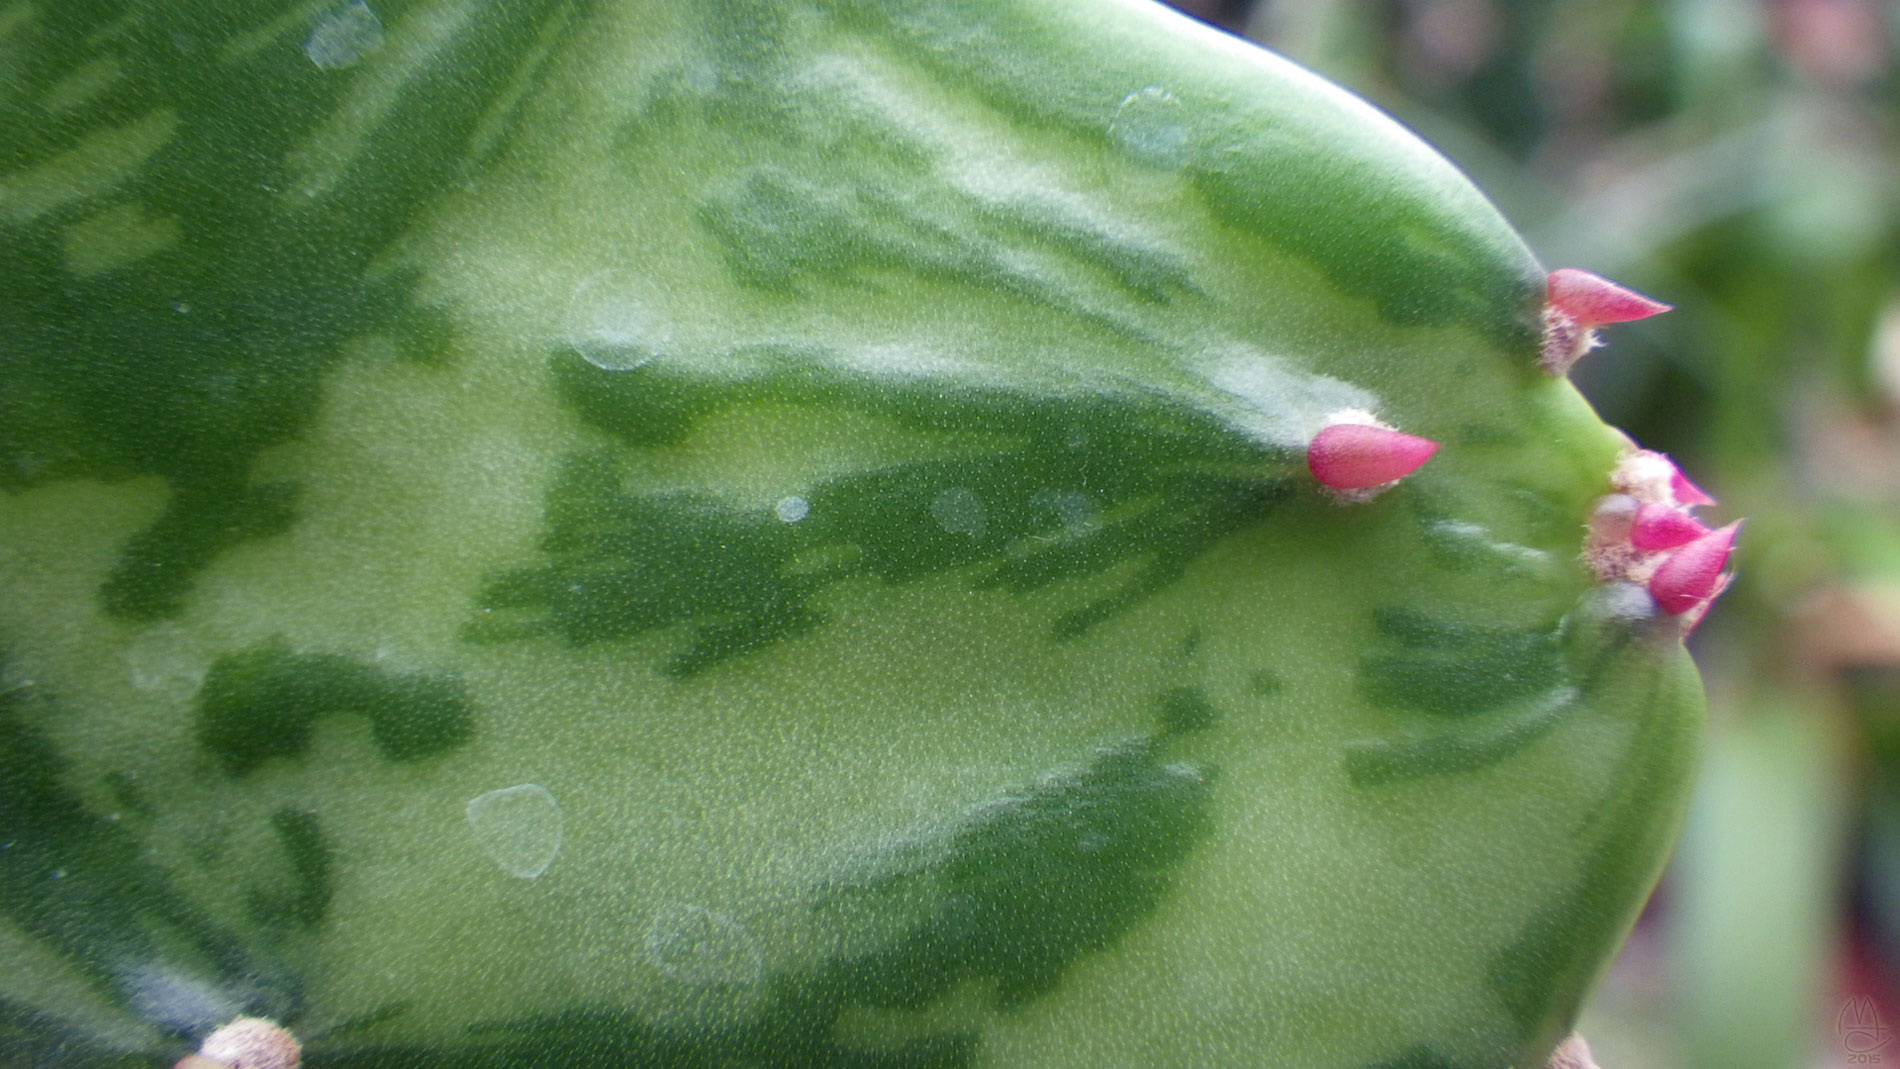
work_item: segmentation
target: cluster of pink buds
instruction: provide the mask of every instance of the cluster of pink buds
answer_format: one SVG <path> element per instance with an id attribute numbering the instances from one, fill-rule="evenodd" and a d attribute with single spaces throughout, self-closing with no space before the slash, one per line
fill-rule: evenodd
<path id="1" fill-rule="evenodd" d="M 1395 430 L 1363 410 L 1345 410 L 1328 416 L 1327 425 L 1308 442 L 1307 465 L 1316 480 L 1340 502 L 1356 503 L 1370 500 L 1422 466 L 1440 448 L 1437 442 Z"/>
<path id="2" fill-rule="evenodd" d="M 1685 635 L 1695 627 L 1733 578 L 1725 569 L 1741 522 L 1711 530 L 1695 517 L 1694 510 L 1717 502 L 1687 479 L 1665 455 L 1631 447 L 1611 476 L 1612 492 L 1595 502 L 1584 557 L 1601 581 L 1642 584 L 1661 611 L 1680 620 Z M 1322 428 L 1308 441 L 1306 459 L 1311 474 L 1333 499 L 1346 504 L 1368 502 L 1423 466 L 1439 449 L 1438 442 L 1398 431 L 1366 411 L 1346 410 L 1328 415 Z M 1598 326 L 1641 319 L 1670 310 L 1668 306 L 1581 269 L 1559 269 L 1548 274 L 1541 365 L 1551 375 L 1562 375 L 1585 353 L 1600 344 L 1595 331 Z"/>
<path id="3" fill-rule="evenodd" d="M 1685 633 L 1693 629 L 1732 578 L 1725 570 L 1741 522 L 1711 530 L 1694 517 L 1693 510 L 1717 502 L 1687 479 L 1664 454 L 1632 448 L 1612 472 L 1612 493 L 1598 500 L 1592 510 L 1584 558 L 1602 582 L 1623 581 L 1643 584 L 1661 610 L 1681 619 Z"/>
<path id="4" fill-rule="evenodd" d="M 1576 361 L 1601 343 L 1595 328 L 1605 325 L 1644 319 L 1670 310 L 1671 306 L 1651 299 L 1592 273 L 1563 267 L 1548 274 L 1546 286 L 1546 303 L 1543 316 L 1544 336 L 1540 364 L 1552 376 L 1564 375 Z"/>
<path id="5" fill-rule="evenodd" d="M 1307 446 L 1307 464 L 1315 479 L 1340 502 L 1355 503 L 1371 500 L 1423 465 L 1440 447 L 1432 440 L 1399 432 L 1366 411 L 1350 410 L 1332 413 Z M 1596 327 L 1645 318 L 1671 308 L 1589 272 L 1564 267 L 1547 275 L 1541 366 L 1552 375 L 1562 375 L 1585 353 L 1599 344 Z M 1684 514 L 1686 523 L 1696 523 Z"/>

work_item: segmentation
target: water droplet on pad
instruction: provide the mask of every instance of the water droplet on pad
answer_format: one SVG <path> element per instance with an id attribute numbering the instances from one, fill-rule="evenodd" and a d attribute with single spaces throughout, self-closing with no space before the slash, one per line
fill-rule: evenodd
<path id="1" fill-rule="evenodd" d="M 1190 155 L 1189 130 L 1181 102 L 1173 93 L 1158 85 L 1151 85 L 1130 93 L 1120 102 L 1109 124 L 1109 135 L 1135 156 L 1150 163 L 1173 167 L 1184 164 Z"/>
<path id="2" fill-rule="evenodd" d="M 576 288 L 569 304 L 568 341 L 586 361 L 606 370 L 630 370 L 650 362 L 672 339 L 671 326 L 652 287 L 627 271 L 608 270 L 587 277 Z"/>
<path id="3" fill-rule="evenodd" d="M 538 784 L 527 783 L 486 792 L 469 801 L 466 807 L 467 821 L 483 851 L 503 870 L 518 878 L 533 879 L 545 873 L 557 854 L 563 839 L 562 812 L 552 793 Z"/>
<path id="4" fill-rule="evenodd" d="M 173 624 L 159 624 L 142 631 L 126 647 L 125 660 L 129 681 L 139 690 L 178 700 L 189 698 L 203 682 L 208 668 L 209 655 L 189 632 Z"/>
<path id="5" fill-rule="evenodd" d="M 1093 503 L 1086 495 L 1078 491 L 1060 491 L 1052 489 L 1043 489 L 1030 498 L 1031 504 L 1054 513 L 1066 534 L 1072 537 L 1082 537 L 1094 532 L 1101 524 Z"/>
<path id="6" fill-rule="evenodd" d="M 958 487 L 946 490 L 936 495 L 930 506 L 931 515 L 945 531 L 979 538 L 987 531 L 987 516 L 982 500 L 972 489 Z"/>
<path id="7" fill-rule="evenodd" d="M 362 0 L 358 0 L 317 19 L 304 45 L 305 55 L 320 68 L 337 69 L 354 65 L 384 44 L 384 29 L 379 19 Z"/>

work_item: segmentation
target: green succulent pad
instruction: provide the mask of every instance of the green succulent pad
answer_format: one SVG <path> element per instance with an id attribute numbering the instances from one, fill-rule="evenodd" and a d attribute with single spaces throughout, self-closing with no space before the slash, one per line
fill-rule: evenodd
<path id="1" fill-rule="evenodd" d="M 0 924 L 0 1062 L 54 1066 L 169 1065 L 237 1015 L 267 1016 L 296 1034 L 306 1066 L 1259 1066 L 1442 1069 L 1541 1065 L 1639 908 L 1674 836 L 1703 702 L 1673 614 L 1643 568 L 1585 558 L 1585 526 L 1629 446 L 1547 367 L 1546 273 L 1495 209 L 1444 159 L 1360 101 L 1271 55 L 1134 0 L 10 1 L 0 12 Z M 1394 486 L 1347 487 L 1310 444 L 1341 422 L 1438 451 Z"/>

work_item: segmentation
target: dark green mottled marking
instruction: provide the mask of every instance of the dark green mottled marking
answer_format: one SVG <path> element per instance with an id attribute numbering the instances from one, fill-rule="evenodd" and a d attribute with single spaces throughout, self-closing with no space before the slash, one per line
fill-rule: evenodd
<path id="1" fill-rule="evenodd" d="M 1207 768 L 1162 762 L 1153 743 L 1143 742 L 1104 752 L 1089 767 L 991 804 L 954 835 L 942 860 L 922 872 L 902 873 L 838 894 L 879 894 L 896 882 L 924 881 L 934 889 L 929 913 L 891 947 L 837 965 L 831 973 L 855 1001 L 869 1005 L 915 1009 L 926 1006 L 970 978 L 990 980 L 999 1006 L 1015 1006 L 1048 990 L 1076 957 L 1105 947 L 1154 910 L 1171 887 L 1174 869 L 1210 828 L 1213 779 Z"/>
<path id="2" fill-rule="evenodd" d="M 275 483 L 254 487 L 238 485 L 211 485 L 193 482 L 177 489 L 158 521 L 136 535 L 126 544 L 119 561 L 99 592 L 109 612 L 130 619 L 150 619 L 178 613 L 197 573 L 219 552 L 242 541 L 280 533 L 289 527 L 297 488 L 289 483 Z"/>
<path id="3" fill-rule="evenodd" d="M 1220 221 L 1313 264 L 1342 291 L 1369 299 L 1388 320 L 1402 324 L 1469 324 L 1519 353 L 1534 350 L 1543 274 L 1528 253 L 1505 258 L 1466 228 L 1450 224 L 1429 195 L 1398 196 L 1379 163 L 1361 163 L 1318 141 L 1325 133 L 1290 123 L 1267 102 L 1183 84 L 1168 87 L 1187 99 L 1174 162 Z M 1102 53 L 1051 64 L 1049 56 L 1069 56 L 1075 46 L 1064 23 L 1028 7 L 1000 7 L 935 0 L 837 0 L 829 6 L 843 18 L 905 50 L 906 56 L 950 83 L 964 86 L 1003 113 L 1026 123 L 1091 132 L 1113 145 L 1116 111 L 1129 94 L 1152 84 L 1155 75 L 1136 57 Z"/>
<path id="4" fill-rule="evenodd" d="M 886 873 L 865 884 L 826 889 L 827 899 L 920 891 L 924 910 L 880 951 L 767 981 L 765 1005 L 746 1024 L 670 1030 L 612 1013 L 580 1013 L 478 1025 L 462 1045 L 405 1047 L 353 1044 L 348 1029 L 313 1038 L 304 1063 L 312 1067 L 499 1067 L 525 1064 L 576 1069 L 604 1064 L 713 1067 L 738 1064 L 916 1069 L 959 1069 L 972 1063 L 979 1049 L 975 1035 L 955 1030 L 922 1035 L 890 1048 L 863 1050 L 838 1045 L 837 1022 L 852 1006 L 921 1007 L 970 978 L 989 979 L 999 1005 L 1015 1006 L 1050 989 L 1076 958 L 1107 946 L 1154 911 L 1173 883 L 1173 871 L 1210 828 L 1213 777 L 1206 767 L 1165 762 L 1160 741 L 1141 741 L 1101 752 L 1087 768 L 1043 780 L 989 804 L 935 846 L 897 850 Z M 294 999 L 267 981 L 275 975 L 174 897 L 121 826 L 92 817 L 60 786 L 61 764 L 44 738 L 24 722 L 24 688 L 0 695 L 0 837 L 0 909 L 50 945 L 114 979 L 110 967 L 131 960 L 207 984 L 251 1010 L 294 1022 Z M 320 924 L 330 896 L 331 856 L 315 814 L 286 807 L 270 818 L 291 874 L 287 886 L 250 895 L 254 917 L 267 932 L 286 933 Z M 226 694 L 240 678 L 256 693 L 299 696 L 303 708 L 334 708 L 310 695 L 366 692 L 365 669 L 330 655 L 292 655 L 279 643 L 238 654 L 213 670 Z M 34 1064 L 62 1067 L 101 1064 L 82 1040 L 47 1042 L 64 1031 L 0 1005 L 0 1051 L 14 1033 L 36 1053 Z M 45 878 L 55 867 L 65 874 L 55 893 Z"/>
<path id="5" fill-rule="evenodd" d="M 596 367 L 570 348 L 556 353 L 549 362 L 559 397 L 590 425 L 631 446 L 665 446 L 683 441 L 697 422 L 725 410 L 762 403 L 811 407 L 817 420 L 828 410 L 874 415 L 906 429 L 1007 437 L 1047 452 L 1067 452 L 1092 481 L 1130 476 L 1127 464 L 1178 465 L 1186 463 L 1284 466 L 1288 459 L 1197 406 L 1163 394 L 1132 389 L 1112 394 L 1090 389 L 1052 395 L 966 382 L 899 376 L 883 378 L 846 371 L 847 359 L 817 346 L 764 344 L 741 346 L 715 356 L 726 372 L 709 378 L 662 360 L 622 371 Z"/>
<path id="6" fill-rule="evenodd" d="M 1645 591 L 1632 584 L 1610 584 L 1590 592 L 1562 622 L 1545 630 L 1508 631 L 1437 622 L 1423 614 L 1393 610 L 1378 614 L 1380 640 L 1362 659 L 1361 681 L 1368 693 L 1397 706 L 1429 713 L 1445 724 L 1423 732 L 1357 740 L 1345 750 L 1345 771 L 1356 786 L 1376 786 L 1427 776 L 1467 773 L 1494 765 L 1541 737 L 1564 719 L 1587 710 L 1620 681 L 1619 660 L 1659 644 L 1673 650 L 1676 639 Z M 1456 687 L 1464 687 L 1471 700 L 1455 703 Z M 1649 678 L 1655 670 L 1647 665 L 1630 678 Z"/>
<path id="7" fill-rule="evenodd" d="M 1265 517 L 1291 490 L 1277 474 L 1285 459 L 1194 408 L 1152 395 L 1045 395 L 923 382 L 871 382 L 835 371 L 822 350 L 766 347 L 735 352 L 756 371 L 709 381 L 653 364 L 615 373 L 563 352 L 550 363 L 562 398 L 585 420 L 633 447 L 681 441 L 705 417 L 740 404 L 774 403 L 809 407 L 816 423 L 843 409 L 870 414 L 912 429 L 959 434 L 959 454 L 829 478 L 803 490 L 810 511 L 797 522 L 782 522 L 768 508 L 742 511 L 712 497 L 625 491 L 624 464 L 611 452 L 570 457 L 548 492 L 542 548 L 548 564 L 502 574 L 488 584 L 466 638 L 488 643 L 552 633 L 580 645 L 689 624 L 693 634 L 666 669 L 683 676 L 820 625 L 811 597 L 846 576 L 867 574 L 892 584 L 962 566 L 980 566 L 974 585 L 1025 592 L 1136 560 L 1143 565 L 1120 585 L 1053 620 L 1051 635 L 1072 639 L 1166 586 L 1217 541 Z M 815 570 L 799 564 L 816 554 L 833 562 Z"/>
<path id="8" fill-rule="evenodd" d="M 1188 169 L 1210 208 L 1226 224 L 1243 228 L 1317 266 L 1344 291 L 1373 300 L 1382 316 L 1400 325 L 1474 324 L 1512 352 L 1529 352 L 1535 348 L 1535 310 L 1542 306 L 1542 279 L 1529 272 L 1501 274 L 1494 266 L 1498 261 L 1490 251 L 1472 243 L 1463 231 L 1445 228 L 1426 204 L 1390 196 L 1381 182 L 1336 182 L 1336 161 L 1310 151 L 1274 151 L 1275 135 L 1267 122 L 1236 116 L 1231 125 L 1211 134 L 1208 150 Z M 1319 213 L 1338 220 L 1344 230 L 1304 225 Z"/>
<path id="9" fill-rule="evenodd" d="M 1054 277 L 1053 263 L 1102 271 L 1128 297 L 1159 301 L 1191 289 L 1182 258 L 1171 250 L 1138 246 L 1057 214 L 1052 206 L 1025 207 L 985 204 L 972 196 L 947 189 L 927 174 L 905 174 L 883 183 L 853 173 L 847 182 L 834 163 L 815 152 L 801 173 L 776 165 L 761 165 L 703 201 L 698 218 L 717 241 L 734 275 L 747 284 L 790 292 L 809 282 L 850 279 L 883 269 L 971 285 L 1038 301 L 1074 314 L 1101 318 Z M 1022 263 L 1024 250 L 1033 250 L 1043 259 L 1032 267 Z"/>
<path id="10" fill-rule="evenodd" d="M 932 220 L 922 215 L 917 207 L 889 196 L 884 190 L 802 177 L 768 164 L 752 169 L 733 187 L 709 197 L 700 208 L 700 220 L 717 239 L 731 269 L 744 282 L 770 288 L 789 288 L 806 275 L 840 273 L 875 267 L 921 268 L 931 275 L 992 283 L 1006 279 L 997 266 L 984 262 L 980 245 L 948 224 L 949 219 Z"/>
<path id="11" fill-rule="evenodd" d="M 1349 744 L 1344 756 L 1346 774 L 1355 786 L 1377 786 L 1430 776 L 1466 773 L 1493 766 L 1537 739 L 1563 719 L 1583 694 L 1578 682 L 1588 674 L 1566 661 L 1561 628 L 1507 630 L 1447 622 L 1419 612 L 1390 609 L 1376 613 L 1377 638 L 1361 659 L 1358 678 L 1362 691 L 1377 705 L 1427 714 L 1439 723 L 1410 732 L 1359 740 Z"/>
<path id="12" fill-rule="evenodd" d="M 1500 563 L 1499 554 L 1482 539 L 1482 529 L 1474 530 L 1468 525 L 1459 526 L 1456 522 L 1427 522 L 1419 524 L 1420 543 L 1431 551 L 1433 563 L 1449 572 L 1470 572 L 1482 569 L 1497 569 Z"/>
<path id="13" fill-rule="evenodd" d="M 1580 695 L 1575 688 L 1564 687 L 1553 690 L 1545 699 L 1487 715 L 1476 720 L 1415 740 L 1400 738 L 1358 740 L 1348 745 L 1344 765 L 1352 785 L 1363 787 L 1381 786 L 1424 777 L 1474 772 L 1495 765 L 1554 728 L 1575 706 Z"/>
<path id="14" fill-rule="evenodd" d="M 306 748 L 317 718 L 351 713 L 369 718 L 375 743 L 386 757 L 400 762 L 430 756 L 464 742 L 472 732 L 472 710 L 461 682 L 451 676 L 384 671 L 333 653 L 295 653 L 281 637 L 216 660 L 198 694 L 198 740 L 230 775 L 244 775 L 272 757 L 296 757 Z"/>
<path id="15" fill-rule="evenodd" d="M 837 86 L 787 62 L 788 51 L 772 46 L 775 33 L 795 41 L 803 30 L 767 5 L 741 0 L 704 4 L 708 32 L 701 42 L 717 73 L 679 71 L 660 79 L 643 112 L 623 127 L 619 140 L 633 166 L 667 152 L 690 125 L 695 136 L 743 133 L 752 160 L 768 145 L 770 161 L 747 167 L 705 195 L 697 214 L 738 279 L 749 285 L 790 294 L 818 282 L 865 282 L 886 271 L 983 287 L 1116 326 L 1112 302 L 1093 302 L 1083 296 L 1104 283 L 1118 300 L 1165 301 L 1194 289 L 1183 253 L 1049 197 L 975 193 L 952 184 L 943 157 L 958 150 L 931 142 L 927 134 L 868 105 L 854 89 Z M 726 31 L 735 24 L 749 27 L 744 35 Z"/>
<path id="16" fill-rule="evenodd" d="M 1259 669 L 1250 673 L 1248 677 L 1249 688 L 1254 694 L 1264 697 L 1269 697 L 1279 693 L 1287 686 L 1284 678 L 1277 672 L 1271 669 Z"/>
<path id="17" fill-rule="evenodd" d="M 683 673 L 809 627 L 815 620 L 803 602 L 817 586 L 818 578 L 783 574 L 802 541 L 798 533 L 766 513 L 746 517 L 698 495 L 631 495 L 621 492 L 619 467 L 609 455 L 571 457 L 549 491 L 545 545 L 551 564 L 498 577 L 483 593 L 482 606 L 496 615 L 470 626 L 469 636 L 490 641 L 549 632 L 579 643 L 618 638 L 665 626 L 705 619 L 688 648 L 677 655 L 672 670 Z"/>
<path id="18" fill-rule="evenodd" d="M 1552 897 L 1489 963 L 1488 982 L 1524 1036 L 1562 1037 L 1575 1023 L 1560 1014 L 1580 1003 L 1613 949 L 1625 937 L 1646 889 L 1653 885 L 1675 828 L 1652 820 L 1659 793 L 1672 790 L 1670 772 L 1697 743 L 1699 719 L 1649 716 L 1623 748 L 1618 786 L 1575 833 L 1589 844 L 1568 890 Z M 1652 661 L 1681 654 L 1672 627 L 1657 625 L 1653 611 L 1648 618 L 1618 619 L 1607 613 L 1577 627 L 1590 632 L 1572 643 L 1587 659 L 1586 693 L 1622 689 L 1615 701 L 1632 708 L 1665 708 L 1680 681 L 1656 670 Z"/>
<path id="19" fill-rule="evenodd" d="M 298 987 L 290 974 L 214 922 L 173 887 L 166 873 L 147 860 L 142 844 L 120 823 L 92 813 L 67 785 L 67 765 L 37 723 L 59 715 L 53 698 L 28 683 L 0 691 L 0 844 L 0 914 L 125 1004 L 153 994 L 164 984 L 212 988 L 246 1010 L 280 1017 L 295 1011 Z M 189 1019 L 190 1009 L 159 1004 L 150 1009 L 155 1025 L 182 1033 L 200 1023 Z M 91 1064 L 76 1057 L 65 1064 Z"/>
<path id="20" fill-rule="evenodd" d="M 1518 631 L 1464 625 L 1405 610 L 1382 610 L 1376 615 L 1377 643 L 1360 665 L 1359 683 L 1369 699 L 1379 705 L 1409 709 L 1446 718 L 1463 717 L 1547 692 L 1565 681 L 1560 646 L 1555 627 Z"/>
<path id="21" fill-rule="evenodd" d="M 1210 702 L 1202 688 L 1185 686 L 1169 689 L 1156 700 L 1158 717 L 1165 733 L 1174 733 L 1195 731 L 1214 726 L 1221 717 L 1220 711 Z"/>
<path id="22" fill-rule="evenodd" d="M 879 384 L 842 376 L 811 350 L 748 350 L 758 373 L 708 381 L 653 366 L 606 372 L 571 354 L 557 355 L 551 366 L 561 395 L 586 421 L 635 447 L 675 442 L 706 417 L 730 407 L 767 402 L 810 408 L 815 422 L 842 410 L 863 411 L 915 430 L 956 432 L 960 453 L 825 479 L 802 490 L 810 510 L 795 523 L 782 522 L 769 507 L 743 509 L 701 494 L 628 491 L 621 457 L 611 450 L 569 457 L 549 489 L 541 548 L 547 562 L 496 576 L 480 595 L 481 614 L 463 633 L 475 641 L 506 641 L 548 634 L 586 644 L 685 624 L 691 635 L 667 667 L 682 676 L 811 629 L 822 621 L 811 601 L 827 586 L 852 575 L 898 583 L 959 567 L 976 566 L 973 585 L 1026 592 L 1137 560 L 1141 565 L 1119 585 L 1051 621 L 1054 637 L 1073 638 L 1167 586 L 1219 539 L 1261 520 L 1292 491 L 1276 474 L 1285 460 L 1197 410 L 1153 396 L 1043 396 L 924 383 Z"/>
<path id="23" fill-rule="evenodd" d="M 1050 628 L 1057 638 L 1072 638 L 1163 588 L 1218 539 L 1264 517 L 1287 491 L 1254 477 L 1178 473 L 1165 485 L 1151 473 L 1082 491 L 1080 474 L 1009 456 L 917 462 L 823 482 L 807 491 L 810 514 L 797 524 L 781 523 L 766 509 L 743 511 L 697 494 L 627 494 L 615 458 L 595 453 L 571 458 L 550 488 L 542 546 L 549 563 L 499 576 L 481 594 L 482 616 L 464 631 L 471 640 L 499 641 L 552 633 L 577 644 L 616 639 L 671 625 L 693 624 L 692 636 L 668 669 L 683 676 L 814 627 L 821 618 L 809 602 L 821 588 L 853 574 L 900 582 L 956 567 L 985 564 L 976 584 L 1028 592 L 1068 577 L 1095 575 L 1131 558 L 1145 565 L 1118 588 L 1060 616 Z M 829 546 L 849 549 L 832 567 L 809 573 L 795 567 L 802 554 Z M 1067 501 L 1092 513 L 1122 504 L 1129 510 L 1091 525 L 1064 525 Z"/>
<path id="24" fill-rule="evenodd" d="M 144 620 L 179 612 L 196 572 L 230 544 L 282 530 L 292 501 L 286 487 L 250 485 L 256 454 L 296 434 L 316 410 L 321 377 L 351 334 L 394 327 L 409 280 L 365 281 L 365 268 L 458 173 L 467 136 L 550 14 L 576 6 L 569 0 L 485 4 L 440 55 L 397 93 L 381 122 L 364 126 L 364 148 L 333 187 L 310 194 L 288 188 L 287 155 L 337 112 L 366 69 L 320 70 L 302 51 L 303 33 L 292 31 L 241 63 L 222 60 L 221 47 L 294 8 L 291 3 L 204 2 L 163 4 L 67 3 L 40 5 L 7 45 L 11 84 L 45 87 L 83 58 L 110 55 L 126 76 L 84 108 L 52 115 L 21 97 L 0 108 L 0 169 L 30 168 L 71 148 L 87 135 L 171 108 L 179 121 L 173 138 L 115 192 L 7 226 L 0 242 L 0 491 L 71 477 L 164 476 L 174 497 L 161 519 L 131 540 L 101 594 L 108 612 Z M 152 216 L 178 219 L 183 240 L 167 250 L 95 276 L 75 277 L 62 264 L 62 231 L 108 205 L 135 203 Z M 405 349 L 428 352 L 437 343 L 405 313 Z M 378 7 L 383 19 L 401 19 L 406 4 Z"/>
<path id="25" fill-rule="evenodd" d="M 267 928 L 312 930 L 323 921 L 333 894 L 331 876 L 332 858 L 315 813 L 284 807 L 272 815 L 271 825 L 289 863 L 290 887 L 281 889 L 254 890 L 248 898 L 253 919 Z"/>
<path id="26" fill-rule="evenodd" d="M 891 872 L 864 884 L 830 889 L 830 900 L 922 891 L 929 905 L 886 949 L 803 973 L 771 978 L 763 1009 L 745 1025 L 664 1030 L 615 1013 L 578 1013 L 497 1023 L 472 1029 L 470 1043 L 456 1048 L 313 1046 L 305 1059 L 311 1068 L 423 1069 L 533 1065 L 562 1069 L 610 1065 L 711 1067 L 745 1064 L 893 1069 L 956 1069 L 972 1064 L 979 1050 L 976 1036 L 956 1030 L 923 1035 L 891 1048 L 864 1050 L 842 1047 L 833 1039 L 840 1017 L 853 1006 L 922 1008 L 972 977 L 991 980 L 998 1004 L 1015 1006 L 1048 990 L 1074 959 L 1108 944 L 1153 912 L 1171 885 L 1173 870 L 1209 829 L 1212 780 L 1206 768 L 1163 762 L 1156 742 L 1138 742 L 1102 752 L 1088 768 L 1040 782 L 990 804 L 936 847 L 899 850 Z"/>

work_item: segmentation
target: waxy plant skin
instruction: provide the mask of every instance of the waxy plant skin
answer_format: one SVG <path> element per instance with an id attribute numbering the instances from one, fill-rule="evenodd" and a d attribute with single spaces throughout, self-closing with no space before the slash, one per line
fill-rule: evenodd
<path id="1" fill-rule="evenodd" d="M 1684 639 L 1728 582 L 1736 530 L 1671 462 L 1604 425 L 1562 374 L 1605 328 L 1664 308 L 1594 274 L 1548 269 L 1454 165 L 1375 109 L 1306 71 L 1144 0 L 16 0 L 0 20 L 0 664 L 0 1052 L 46 1069 L 731 1066 L 1521 1069 L 1550 1059 L 1650 891 L 1683 817 L 1705 707 Z"/>

